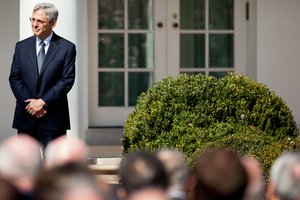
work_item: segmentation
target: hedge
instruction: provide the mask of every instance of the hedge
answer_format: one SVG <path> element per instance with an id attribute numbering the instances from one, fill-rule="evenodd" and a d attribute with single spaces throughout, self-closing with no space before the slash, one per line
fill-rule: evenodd
<path id="1" fill-rule="evenodd" d="M 124 135 L 122 139 L 123 150 L 123 154 L 140 149 L 144 149 L 153 151 L 166 147 L 176 148 L 186 154 L 189 165 L 191 165 L 195 156 L 203 151 L 213 147 L 223 147 L 233 149 L 243 154 L 251 155 L 259 159 L 265 171 L 268 172 L 270 166 L 274 160 L 278 155 L 287 150 L 295 150 L 299 149 L 300 145 L 298 138 L 298 128 L 291 111 L 286 104 L 283 99 L 278 96 L 266 86 L 240 74 L 228 73 L 224 78 L 216 78 L 200 74 L 194 75 L 181 74 L 176 77 L 166 77 L 142 94 L 138 98 L 136 107 L 126 120 L 124 128 Z"/>

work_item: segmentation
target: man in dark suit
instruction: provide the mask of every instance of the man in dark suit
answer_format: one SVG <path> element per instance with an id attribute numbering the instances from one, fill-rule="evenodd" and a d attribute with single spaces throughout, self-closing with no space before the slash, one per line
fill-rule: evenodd
<path id="1" fill-rule="evenodd" d="M 76 49 L 74 44 L 67 40 L 57 35 L 52 31 L 56 24 L 58 16 L 58 11 L 53 4 L 45 3 L 40 3 L 35 6 L 33 11 L 32 18 L 30 18 L 32 30 L 34 35 L 17 43 L 15 49 L 9 79 L 10 85 L 16 99 L 16 105 L 13 123 L 13 128 L 17 129 L 18 134 L 28 134 L 38 140 L 41 144 L 45 146 L 52 140 L 62 135 L 65 135 L 67 130 L 70 129 L 70 123 L 67 94 L 73 86 L 75 78 L 75 65 Z"/>

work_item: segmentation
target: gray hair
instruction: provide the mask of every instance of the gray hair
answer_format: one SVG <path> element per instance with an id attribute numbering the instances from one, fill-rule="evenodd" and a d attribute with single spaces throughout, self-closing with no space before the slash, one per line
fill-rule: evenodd
<path id="1" fill-rule="evenodd" d="M 187 175 L 187 168 L 186 161 L 185 157 L 183 153 L 175 149 L 171 149 L 163 148 L 165 149 L 160 149 L 156 154 L 158 158 L 163 164 L 168 175 L 169 182 L 169 186 L 168 190 L 170 191 L 174 190 L 183 191 L 184 189 L 184 185 Z"/>
<path id="2" fill-rule="evenodd" d="M 52 20 L 57 20 L 58 18 L 58 13 L 59 15 L 57 8 L 53 5 L 55 4 L 47 3 L 40 3 L 36 5 L 33 10 L 33 13 L 37 11 L 42 9 L 45 10 L 47 18 L 48 18 L 49 22 L 54 21 Z"/>
<path id="3" fill-rule="evenodd" d="M 271 168 L 271 181 L 274 185 L 275 190 L 275 194 L 282 200 L 294 200 L 299 199 L 300 195 L 300 172 L 299 174 L 300 166 L 300 153 L 298 152 L 286 152 L 281 155 L 274 163 Z"/>

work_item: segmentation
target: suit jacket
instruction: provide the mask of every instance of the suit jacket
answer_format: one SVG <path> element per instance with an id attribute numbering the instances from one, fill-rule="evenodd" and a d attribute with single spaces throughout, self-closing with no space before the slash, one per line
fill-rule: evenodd
<path id="1" fill-rule="evenodd" d="M 68 103 L 67 94 L 73 86 L 75 78 L 75 65 L 76 49 L 74 44 L 59 36 L 54 33 L 53 34 L 40 74 L 38 72 L 36 53 L 36 37 L 33 36 L 19 42 L 16 45 L 10 72 L 9 80 L 12 91 L 16 99 L 16 105 L 13 123 L 13 128 L 27 130 L 34 128 L 38 123 L 41 128 L 52 130 L 65 130 L 70 129 L 70 124 Z M 30 115 L 25 109 L 26 105 L 25 100 L 30 98 L 43 99 L 47 105 L 47 113 L 44 117 L 38 118 Z"/>

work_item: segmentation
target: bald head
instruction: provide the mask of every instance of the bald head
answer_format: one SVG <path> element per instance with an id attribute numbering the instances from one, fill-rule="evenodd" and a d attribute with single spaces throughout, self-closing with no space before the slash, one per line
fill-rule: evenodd
<path id="1" fill-rule="evenodd" d="M 180 152 L 174 149 L 163 149 L 157 152 L 157 156 L 162 163 L 163 163 L 165 167 L 167 172 L 171 174 L 181 170 L 186 170 L 186 163 L 184 155 Z"/>
<path id="2" fill-rule="evenodd" d="M 54 166 L 62 165 L 67 163 L 72 162 L 86 163 L 87 153 L 87 149 L 86 145 L 84 141 L 80 139 L 75 137 L 71 137 L 61 136 L 48 144 L 45 151 L 46 167 L 50 168 Z"/>
<path id="3" fill-rule="evenodd" d="M 157 152 L 157 156 L 158 158 L 163 164 L 167 174 L 168 174 L 169 184 L 168 190 L 171 191 L 176 190 L 174 191 L 179 191 L 184 189 L 185 180 L 187 173 L 187 169 L 186 162 L 184 154 L 174 149 L 162 149 Z"/>
<path id="4" fill-rule="evenodd" d="M 249 157 L 245 156 L 246 157 L 242 157 L 241 161 L 246 170 L 246 171 L 248 178 L 248 182 L 244 196 L 243 200 L 256 200 L 265 199 L 265 183 L 262 169 L 261 168 L 259 161 L 253 157 Z"/>
<path id="5" fill-rule="evenodd" d="M 40 148 L 40 144 L 34 139 L 30 135 L 20 134 L 15 136 L 12 136 L 3 141 L 0 146 L 0 174 L 22 190 L 22 189 L 26 190 L 31 188 L 34 180 L 42 168 L 42 160 Z"/>
<path id="6" fill-rule="evenodd" d="M 26 134 L 21 134 L 17 135 L 14 135 L 10 137 L 3 141 L 4 142 L 0 145 L 2 146 L 9 149 L 13 152 L 19 155 L 20 154 L 27 154 L 28 151 L 40 149 L 40 144 L 35 139 L 30 136 Z M 21 146 L 24 145 L 26 146 Z"/>

